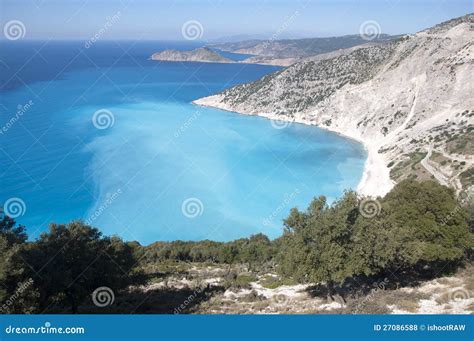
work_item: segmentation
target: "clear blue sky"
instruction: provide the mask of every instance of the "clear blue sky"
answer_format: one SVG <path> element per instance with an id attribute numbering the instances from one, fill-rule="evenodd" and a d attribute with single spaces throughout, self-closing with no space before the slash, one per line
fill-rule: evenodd
<path id="1" fill-rule="evenodd" d="M 203 40 L 235 35 L 270 35 L 276 32 L 281 32 L 280 37 L 295 36 L 331 36 L 358 33 L 361 23 L 368 20 L 376 20 L 384 33 L 394 34 L 414 32 L 451 18 L 474 12 L 474 0 L 468 0 L 333 0 L 313 1 L 301 0 L 286 1 L 278 0 L 187 0 L 0 0 L 0 19 L 2 38 L 4 24 L 11 20 L 20 20 L 26 27 L 25 39 L 88 39 L 104 27 L 108 18 L 120 11 L 120 18 L 102 34 L 102 39 L 137 39 L 178 40 L 182 39 L 181 28 L 184 23 L 190 20 L 198 20 L 203 28 Z"/>

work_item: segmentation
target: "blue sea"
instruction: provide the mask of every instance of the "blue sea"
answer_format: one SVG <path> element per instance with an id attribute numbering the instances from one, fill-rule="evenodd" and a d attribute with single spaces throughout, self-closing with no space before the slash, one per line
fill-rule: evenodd
<path id="1" fill-rule="evenodd" d="M 280 68 L 271 66 L 236 64 L 180 63 L 147 60 L 152 53 L 166 48 L 193 49 L 198 44 L 166 42 L 98 42 L 87 49 L 82 42 L 23 41 L 19 42 L 0 42 L 0 203 L 17 203 L 11 210 L 19 223 L 24 224 L 33 239 L 47 229 L 50 222 L 65 223 L 79 218 L 99 228 L 107 235 L 116 234 L 126 240 L 136 240 L 143 244 L 161 240 L 197 240 L 208 239 L 226 241 L 262 232 L 273 238 L 281 236 L 283 221 L 293 206 L 304 210 L 314 196 L 325 195 L 332 201 L 346 189 L 355 188 L 361 177 L 366 154 L 359 143 L 318 128 L 297 124 L 282 127 L 266 119 L 195 106 L 190 102 L 237 84 L 253 81 Z M 235 54 L 236 60 L 244 58 Z"/>

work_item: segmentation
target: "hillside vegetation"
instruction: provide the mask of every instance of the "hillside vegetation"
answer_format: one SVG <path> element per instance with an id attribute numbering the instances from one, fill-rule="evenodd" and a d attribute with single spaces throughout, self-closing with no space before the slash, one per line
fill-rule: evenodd
<path id="1" fill-rule="evenodd" d="M 212 45 L 216 49 L 238 53 L 278 58 L 299 58 L 308 57 L 333 51 L 350 48 L 359 45 L 368 43 L 366 39 L 359 35 L 345 35 L 347 36 L 320 38 L 287 39 L 253 40 L 238 42 L 216 44 Z M 381 34 L 372 41 L 372 43 L 384 42 L 397 38 L 386 34 Z"/>
<path id="2" fill-rule="evenodd" d="M 315 198 L 304 212 L 293 209 L 284 223 L 286 232 L 274 241 L 261 234 L 229 242 L 197 241 L 158 242 L 148 246 L 141 246 L 135 242 L 126 243 L 117 237 L 105 237 L 97 229 L 78 221 L 63 225 L 54 224 L 34 242 L 27 241 L 26 229 L 7 216 L 0 220 L 0 249 L 3 255 L 0 264 L 0 305 L 2 313 L 54 313 L 59 312 L 102 313 L 277 312 L 323 312 L 328 307 L 343 307 L 350 313 L 352 305 L 369 295 L 373 283 L 382 283 L 388 303 L 403 293 L 391 291 L 401 287 L 415 287 L 428 280 L 452 273 L 469 264 L 474 242 L 472 213 L 458 203 L 452 190 L 431 181 L 421 183 L 407 180 L 402 182 L 383 198 L 373 199 L 361 198 L 351 191 L 329 206 L 324 197 Z M 97 304 L 96 290 L 105 286 L 109 291 L 110 305 Z M 440 297 L 446 305 L 452 299 Z M 468 287 L 468 299 L 474 298 Z M 299 303 L 293 306 L 292 299 L 297 299 Z"/>

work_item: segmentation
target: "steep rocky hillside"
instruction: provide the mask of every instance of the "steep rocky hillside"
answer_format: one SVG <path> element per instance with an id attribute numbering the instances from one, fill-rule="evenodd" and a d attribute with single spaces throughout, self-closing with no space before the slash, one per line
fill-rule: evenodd
<path id="1" fill-rule="evenodd" d="M 212 46 L 225 51 L 277 58 L 301 58 L 348 48 L 367 43 L 366 39 L 359 35 L 346 35 L 348 36 L 320 38 L 291 39 L 259 40 L 254 40 L 238 42 L 216 44 Z M 374 43 L 388 41 L 394 39 L 391 35 L 381 34 L 371 41 Z"/>
<path id="2" fill-rule="evenodd" d="M 422 179 L 433 178 L 460 191 L 474 189 L 474 31 L 474 13 L 463 17 L 454 19 L 413 35 L 408 35 L 387 43 L 358 49 L 333 58 L 301 62 L 249 84 L 240 85 L 213 96 L 201 99 L 195 103 L 248 114 L 259 115 L 274 119 L 317 125 L 359 140 L 365 144 L 368 154 L 365 173 L 358 189 L 362 194 L 379 195 L 385 194 L 396 182 L 408 177 Z"/>
<path id="3" fill-rule="evenodd" d="M 348 83 L 359 84 L 373 77 L 379 67 L 384 64 L 394 51 L 394 44 L 380 46 L 374 46 L 370 48 L 357 50 L 350 54 L 337 57 L 337 63 L 332 59 L 299 63 L 291 67 L 269 75 L 255 82 L 238 86 L 224 91 L 222 101 L 229 105 L 247 111 L 249 104 L 256 113 L 260 112 L 291 116 L 306 111 L 333 94 Z"/>

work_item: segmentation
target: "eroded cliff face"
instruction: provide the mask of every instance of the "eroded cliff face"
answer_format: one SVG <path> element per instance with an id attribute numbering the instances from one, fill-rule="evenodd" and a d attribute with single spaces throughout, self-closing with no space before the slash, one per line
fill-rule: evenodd
<path id="1" fill-rule="evenodd" d="M 198 100 L 194 103 L 247 114 L 258 115 L 270 118 L 317 125 L 359 140 L 364 143 L 369 153 L 365 173 L 358 189 L 361 194 L 384 195 L 397 182 L 407 178 L 434 179 L 457 190 L 473 191 L 474 177 L 474 27 L 474 13 L 460 18 L 454 19 L 413 35 L 404 37 L 394 42 L 361 48 L 333 58 L 298 63 L 254 82 L 233 87 L 219 94 Z"/>

